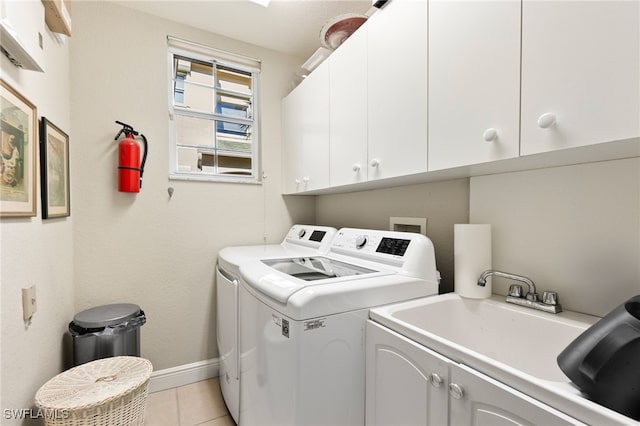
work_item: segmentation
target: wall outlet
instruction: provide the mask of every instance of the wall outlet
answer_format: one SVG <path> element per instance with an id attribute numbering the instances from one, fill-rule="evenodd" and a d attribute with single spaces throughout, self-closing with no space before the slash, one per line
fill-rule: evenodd
<path id="1" fill-rule="evenodd" d="M 36 285 L 30 286 L 32 287 L 22 289 L 23 316 L 24 321 L 29 321 L 37 309 L 36 296 Z"/>

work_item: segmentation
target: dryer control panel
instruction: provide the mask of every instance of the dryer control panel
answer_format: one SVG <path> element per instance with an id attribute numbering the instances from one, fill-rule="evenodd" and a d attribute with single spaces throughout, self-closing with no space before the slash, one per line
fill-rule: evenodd
<path id="1" fill-rule="evenodd" d="M 287 243 L 292 244 L 315 248 L 321 252 L 326 251 L 331 243 L 332 239 L 336 232 L 335 228 L 321 226 L 296 224 L 291 227 L 284 240 L 283 243 Z"/>

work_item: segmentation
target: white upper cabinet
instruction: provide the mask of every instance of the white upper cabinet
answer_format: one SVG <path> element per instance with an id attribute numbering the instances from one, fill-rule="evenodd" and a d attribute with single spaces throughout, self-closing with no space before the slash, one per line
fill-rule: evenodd
<path id="1" fill-rule="evenodd" d="M 430 0 L 429 5 L 429 70 L 428 74 L 429 88 L 429 170 L 437 170 L 515 157 L 519 156 L 520 36 L 521 2 L 517 0 L 497 1 L 466 1 Z"/>
<path id="2" fill-rule="evenodd" d="M 329 73 L 328 62 L 324 62 L 297 87 L 282 103 L 284 151 L 284 183 L 285 193 L 295 193 L 329 187 Z"/>
<path id="3" fill-rule="evenodd" d="M 367 25 L 360 28 L 329 57 L 330 83 L 330 186 L 337 186 L 366 181 L 368 165 L 367 150 Z"/>
<path id="4" fill-rule="evenodd" d="M 420 173 L 427 171 L 427 2 L 418 0 L 393 0 L 368 20 L 367 66 L 368 83 L 368 180 Z"/>
<path id="5" fill-rule="evenodd" d="M 640 2 L 636 0 L 626 1 L 550 1 L 524 0 L 522 28 L 522 113 L 521 154 L 525 155 L 640 136 Z"/>

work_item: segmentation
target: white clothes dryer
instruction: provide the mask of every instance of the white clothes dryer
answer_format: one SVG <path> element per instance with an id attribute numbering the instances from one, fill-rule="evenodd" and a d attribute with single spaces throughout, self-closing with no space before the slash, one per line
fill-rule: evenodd
<path id="1" fill-rule="evenodd" d="M 250 261 L 240 266 L 240 316 L 241 382 L 240 425 L 363 425 L 365 412 L 365 328 L 369 308 L 386 304 L 437 294 L 439 285 L 439 274 L 436 267 L 433 243 L 423 235 L 411 233 L 343 228 L 337 232 L 327 254 Z"/>
<path id="2" fill-rule="evenodd" d="M 294 256 L 314 255 L 327 252 L 331 241 L 336 232 L 335 228 L 319 226 L 297 224 L 292 226 L 280 244 L 268 244 L 226 247 L 219 252 L 216 270 L 217 293 L 216 308 L 217 344 L 220 362 L 219 369 L 219 379 L 223 398 L 232 417 L 238 423 L 240 393 L 239 388 L 238 351 L 239 334 L 238 315 L 238 293 L 239 269 L 242 264 L 250 260 Z"/>

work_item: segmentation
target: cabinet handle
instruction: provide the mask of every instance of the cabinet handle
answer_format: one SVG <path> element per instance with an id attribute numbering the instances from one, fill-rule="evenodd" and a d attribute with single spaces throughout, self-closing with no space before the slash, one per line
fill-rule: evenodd
<path id="1" fill-rule="evenodd" d="M 380 161 L 377 159 L 372 159 L 370 163 L 371 167 L 377 168 L 380 164 Z"/>
<path id="2" fill-rule="evenodd" d="M 361 165 L 357 163 L 353 164 L 352 168 L 353 172 L 357 172 L 356 173 L 360 171 L 361 169 Z"/>
<path id="3" fill-rule="evenodd" d="M 494 128 L 489 128 L 484 131 L 483 135 L 483 139 L 487 142 L 492 142 L 496 140 L 498 136 L 498 131 Z"/>
<path id="4" fill-rule="evenodd" d="M 537 123 L 539 127 L 544 129 L 548 128 L 552 126 L 556 123 L 557 118 L 555 114 L 553 113 L 544 113 L 538 118 Z"/>
<path id="5" fill-rule="evenodd" d="M 455 383 L 450 383 L 449 386 L 449 394 L 455 399 L 460 399 L 464 396 L 464 392 L 463 388 L 459 385 Z"/>
<path id="6" fill-rule="evenodd" d="M 442 385 L 443 381 L 442 377 L 439 374 L 435 373 L 431 373 L 429 377 L 429 380 L 431 384 L 432 385 L 437 388 L 438 388 Z"/>

